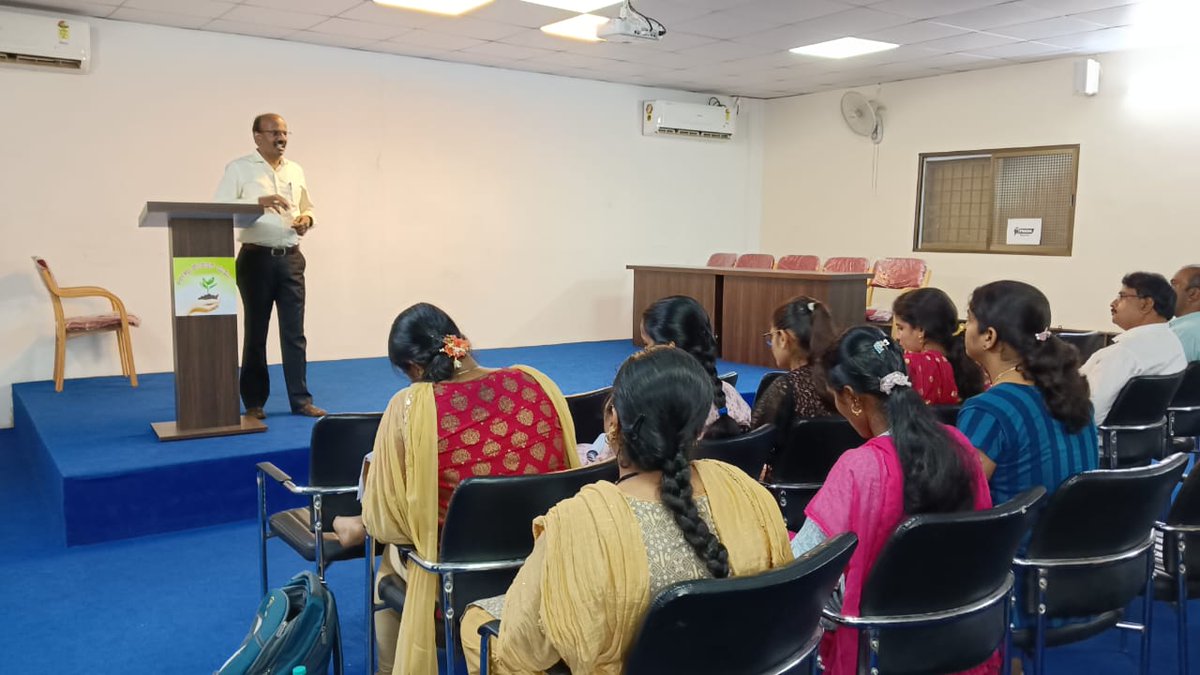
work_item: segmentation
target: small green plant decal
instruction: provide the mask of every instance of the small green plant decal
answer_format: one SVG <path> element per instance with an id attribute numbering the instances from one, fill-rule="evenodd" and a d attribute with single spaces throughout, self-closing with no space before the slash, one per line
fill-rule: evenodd
<path id="1" fill-rule="evenodd" d="M 216 299 L 220 296 L 212 293 L 213 290 L 216 286 L 215 278 L 210 277 L 208 278 L 202 278 L 199 283 L 206 292 L 198 298 L 202 300 Z"/>

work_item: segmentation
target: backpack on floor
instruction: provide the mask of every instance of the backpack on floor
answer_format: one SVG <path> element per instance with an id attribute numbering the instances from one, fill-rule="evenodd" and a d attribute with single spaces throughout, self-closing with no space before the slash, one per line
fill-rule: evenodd
<path id="1" fill-rule="evenodd" d="M 305 666 L 310 675 L 325 674 L 332 658 L 336 675 L 342 674 L 339 621 L 334 596 L 312 571 L 305 571 L 298 574 L 282 587 L 268 592 L 259 605 L 253 625 L 241 645 L 215 675 L 291 675 L 295 666 Z"/>

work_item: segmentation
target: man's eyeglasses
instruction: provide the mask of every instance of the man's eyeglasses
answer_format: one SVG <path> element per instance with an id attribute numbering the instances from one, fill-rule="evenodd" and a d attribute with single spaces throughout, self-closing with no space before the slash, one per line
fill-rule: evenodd
<path id="1" fill-rule="evenodd" d="M 288 137 L 290 133 L 286 130 L 259 130 L 257 133 L 279 137 Z"/>
<path id="2" fill-rule="evenodd" d="M 1126 293 L 1118 292 L 1117 297 L 1118 302 L 1123 299 L 1134 298 L 1140 298 L 1144 297 L 1139 294 L 1135 293 Z"/>

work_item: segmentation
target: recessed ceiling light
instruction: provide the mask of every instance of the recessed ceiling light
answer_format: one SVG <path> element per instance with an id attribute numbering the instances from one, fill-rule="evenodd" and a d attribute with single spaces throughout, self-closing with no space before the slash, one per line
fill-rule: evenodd
<path id="1" fill-rule="evenodd" d="M 540 27 L 542 31 L 557 36 L 586 41 L 595 42 L 602 40 L 597 36 L 597 28 L 608 21 L 607 17 L 588 14 L 581 14 L 568 19 Z"/>
<path id="2" fill-rule="evenodd" d="M 788 51 L 798 54 L 828 58 L 838 59 L 884 51 L 897 48 L 898 44 L 877 41 L 850 37 L 845 37 L 829 41 L 793 48 Z"/>
<path id="3" fill-rule="evenodd" d="M 522 0 L 525 2 L 580 13 L 588 13 L 606 7 L 617 4 L 622 0 Z"/>
<path id="4" fill-rule="evenodd" d="M 426 12 L 452 16 L 456 16 L 490 3 L 493 0 L 372 0 L 378 5 Z"/>

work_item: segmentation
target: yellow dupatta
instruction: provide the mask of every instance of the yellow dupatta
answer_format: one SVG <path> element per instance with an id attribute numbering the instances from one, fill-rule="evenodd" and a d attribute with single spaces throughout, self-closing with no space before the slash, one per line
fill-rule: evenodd
<path id="1" fill-rule="evenodd" d="M 438 421 L 433 384 L 422 382 L 411 385 L 394 396 L 385 410 L 375 442 L 372 466 L 367 476 L 362 505 L 365 528 L 378 540 L 389 543 L 408 544 L 426 561 L 438 561 Z M 437 671 L 435 627 L 431 617 L 437 602 L 439 586 L 437 576 L 420 569 L 410 561 L 407 566 L 407 588 L 394 664 L 394 672 L 435 675 Z M 563 435 L 565 459 L 569 468 L 579 467 L 573 422 L 564 397 L 553 381 L 539 371 L 527 366 L 511 366 L 533 377 L 547 395 L 557 413 Z M 403 463 L 397 460 L 402 447 Z"/>
<path id="2" fill-rule="evenodd" d="M 622 670 L 625 657 L 650 601 L 648 561 L 640 527 L 625 497 L 615 484 L 603 482 L 585 487 L 575 498 L 564 501 L 534 523 L 534 533 L 543 549 L 541 570 L 524 569 L 507 595 L 497 655 L 501 672 L 535 672 L 549 667 L 556 653 L 574 672 L 618 675 Z M 697 461 L 692 465 L 702 480 L 719 540 L 727 547 L 732 576 L 746 576 L 784 565 L 793 559 L 782 514 L 769 493 L 737 468 L 719 462 Z"/>

